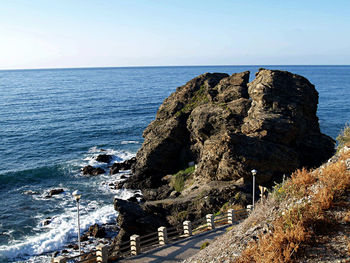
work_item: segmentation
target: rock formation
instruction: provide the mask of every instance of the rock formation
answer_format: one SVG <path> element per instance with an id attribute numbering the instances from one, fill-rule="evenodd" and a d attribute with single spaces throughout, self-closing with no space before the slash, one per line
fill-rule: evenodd
<path id="1" fill-rule="evenodd" d="M 197 77 L 180 87 L 163 102 L 158 111 L 155 119 L 144 131 L 144 142 L 136 157 L 136 162 L 132 167 L 133 176 L 122 186 L 128 188 L 141 189 L 146 201 L 142 206 L 142 210 L 162 218 L 172 225 L 176 225 L 187 219 L 193 220 L 203 216 L 207 213 L 217 212 L 225 203 L 245 205 L 251 201 L 251 169 L 258 170 L 257 185 L 271 186 L 274 181 L 281 181 L 284 174 L 289 174 L 298 168 L 305 167 L 311 168 L 319 165 L 334 154 L 334 140 L 320 132 L 317 114 L 318 94 L 314 86 L 304 77 L 284 71 L 260 69 L 253 81 L 249 83 L 249 71 L 230 75 L 218 73 L 206 73 Z M 188 175 L 178 172 L 187 167 L 189 163 L 195 164 L 194 172 Z M 174 187 L 176 176 L 181 187 Z M 122 229 L 120 237 L 125 238 L 126 232 Z M 175 188 L 180 189 L 181 193 L 174 194 Z M 123 212 L 123 221 L 127 217 Z"/>
<path id="2" fill-rule="evenodd" d="M 218 73 L 200 75 L 178 89 L 165 100 L 158 110 L 156 118 L 144 131 L 144 142 L 136 157 L 136 163 L 133 168 L 134 178 L 128 183 L 131 188 L 159 188 L 163 183 L 161 178 L 168 174 L 173 174 L 186 167 L 188 162 L 193 161 L 198 165 L 193 177 L 200 178 L 201 182 L 218 181 L 235 181 L 241 178 L 250 179 L 250 172 L 253 168 L 258 170 L 258 183 L 267 185 L 279 180 L 283 174 L 287 174 L 302 166 L 311 167 L 318 166 L 334 153 L 334 140 L 320 132 L 317 115 L 318 94 L 314 86 L 304 77 L 284 71 L 260 69 L 253 81 L 249 83 L 249 71 L 230 75 Z"/>

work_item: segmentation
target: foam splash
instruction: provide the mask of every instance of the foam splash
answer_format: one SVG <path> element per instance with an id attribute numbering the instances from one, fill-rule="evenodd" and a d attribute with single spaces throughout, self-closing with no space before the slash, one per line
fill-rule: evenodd
<path id="1" fill-rule="evenodd" d="M 31 256 L 38 256 L 61 249 L 69 241 L 76 238 L 77 234 L 76 209 L 72 208 L 69 209 L 63 214 L 52 219 L 49 230 L 50 231 L 33 236 L 26 237 L 25 239 L 11 244 L 0 246 L 0 258 L 17 258 Z M 96 223 L 99 224 L 114 223 L 117 217 L 117 213 L 114 209 L 113 204 L 104 206 L 97 210 L 89 213 L 81 217 L 81 232 L 87 230 L 89 226 Z"/>
<path id="2" fill-rule="evenodd" d="M 121 141 L 122 146 L 123 145 L 130 144 L 139 144 L 139 142 L 137 141 L 130 140 L 128 141 Z"/>
<path id="3" fill-rule="evenodd" d="M 81 168 L 82 167 L 88 164 L 89 165 L 96 167 L 106 168 L 109 165 L 105 163 L 101 163 L 96 161 L 96 157 L 100 154 L 104 154 L 111 155 L 112 159 L 110 163 L 119 162 L 121 162 L 132 158 L 136 155 L 135 154 L 125 151 L 116 150 L 112 149 L 100 149 L 95 146 L 91 148 L 90 148 L 87 155 L 86 156 L 83 163 L 80 163 Z"/>

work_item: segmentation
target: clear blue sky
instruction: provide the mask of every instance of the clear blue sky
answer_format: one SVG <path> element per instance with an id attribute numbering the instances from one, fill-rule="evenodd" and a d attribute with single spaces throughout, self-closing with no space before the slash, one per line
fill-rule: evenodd
<path id="1" fill-rule="evenodd" d="M 300 64 L 350 64 L 350 0 L 344 0 L 219 0 L 0 0 L 0 69 L 31 68 L 125 66 L 188 65 Z"/>

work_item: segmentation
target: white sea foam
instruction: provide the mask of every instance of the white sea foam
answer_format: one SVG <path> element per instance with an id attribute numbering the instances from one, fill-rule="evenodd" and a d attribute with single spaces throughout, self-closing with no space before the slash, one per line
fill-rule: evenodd
<path id="1" fill-rule="evenodd" d="M 139 142 L 137 141 L 130 140 L 128 141 L 121 141 L 122 146 L 123 145 L 130 144 L 139 144 Z"/>
<path id="2" fill-rule="evenodd" d="M 136 190 L 122 189 L 118 189 L 117 191 L 116 189 L 115 195 L 116 193 L 115 198 L 123 199 L 126 200 L 130 198 L 136 194 L 142 194 L 140 190 Z"/>
<path id="3" fill-rule="evenodd" d="M 74 207 L 67 209 L 66 213 L 56 217 L 52 218 L 48 231 L 37 235 L 27 237 L 23 240 L 14 242 L 7 245 L 0 246 L 0 258 L 16 258 L 20 257 L 41 255 L 45 253 L 61 249 L 67 242 L 76 238 L 77 232 L 76 211 Z M 117 216 L 117 212 L 114 209 L 113 204 L 104 206 L 97 210 L 93 211 L 81 216 L 81 228 L 83 232 L 91 225 L 96 223 L 99 224 L 114 222 Z"/>
<path id="4" fill-rule="evenodd" d="M 111 149 L 107 148 L 108 149 L 101 150 L 95 146 L 91 148 L 90 148 L 84 159 L 83 158 L 84 162 L 79 163 L 79 166 L 83 167 L 88 164 L 89 165 L 96 167 L 107 168 L 108 165 L 105 163 L 101 163 L 95 160 L 99 154 L 107 154 L 112 156 L 112 159 L 110 163 L 124 161 L 130 159 L 135 156 L 135 154 L 130 152 Z"/>

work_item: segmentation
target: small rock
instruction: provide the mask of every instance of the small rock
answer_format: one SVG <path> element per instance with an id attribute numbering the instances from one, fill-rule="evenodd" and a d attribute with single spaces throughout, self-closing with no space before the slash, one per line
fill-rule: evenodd
<path id="1" fill-rule="evenodd" d="M 50 196 L 48 197 L 52 197 L 53 195 L 57 195 L 65 191 L 61 188 L 56 188 L 58 189 L 52 189 L 50 190 L 48 195 Z"/>
<path id="2" fill-rule="evenodd" d="M 51 222 L 51 217 L 46 218 L 43 222 L 43 226 L 49 225 Z"/>

